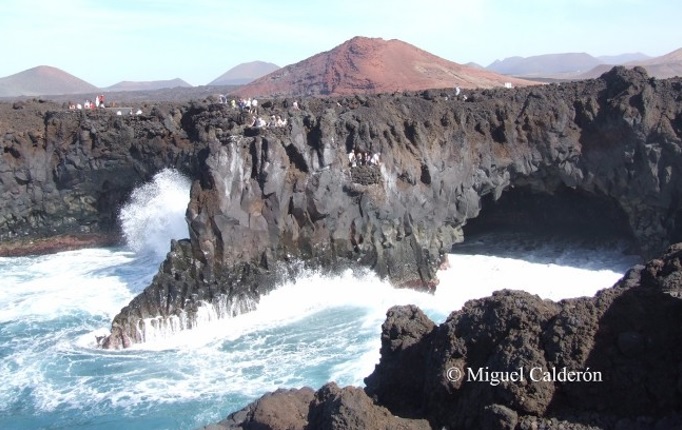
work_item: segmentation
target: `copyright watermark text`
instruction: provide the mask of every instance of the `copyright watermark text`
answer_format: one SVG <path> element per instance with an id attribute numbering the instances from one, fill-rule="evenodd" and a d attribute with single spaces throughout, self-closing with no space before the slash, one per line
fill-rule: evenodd
<path id="1" fill-rule="evenodd" d="M 487 366 L 480 368 L 467 368 L 464 370 L 457 367 L 451 367 L 446 370 L 446 376 L 449 381 L 454 382 L 469 382 L 486 383 L 492 386 L 496 386 L 502 383 L 519 383 L 527 381 L 534 382 L 556 382 L 599 383 L 603 380 L 601 371 L 593 371 L 588 367 L 583 370 L 571 370 L 565 367 L 545 369 L 541 367 L 534 367 L 527 369 L 523 367 L 510 371 L 498 371 L 490 370 Z"/>

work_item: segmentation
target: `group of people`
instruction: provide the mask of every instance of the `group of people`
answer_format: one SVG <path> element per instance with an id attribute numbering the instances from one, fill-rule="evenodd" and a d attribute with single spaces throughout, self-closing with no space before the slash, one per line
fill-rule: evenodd
<path id="1" fill-rule="evenodd" d="M 133 109 L 130 109 L 128 113 L 132 116 L 133 115 L 142 115 L 142 113 L 143 113 L 141 109 L 136 110 L 138 111 L 133 112 Z M 118 116 L 122 116 L 123 114 L 124 113 L 120 110 L 117 110 L 116 115 Z"/>
<path id="2" fill-rule="evenodd" d="M 231 99 L 228 103 L 228 98 L 226 95 L 220 94 L 218 98 L 220 104 L 227 104 L 229 103 L 232 109 L 238 109 L 243 111 L 247 111 L 252 114 L 257 115 L 258 107 L 258 103 L 257 99 L 253 98 L 240 98 L 239 100 Z M 297 101 L 293 101 L 292 106 L 293 110 L 300 110 L 299 106 Z"/>
<path id="3" fill-rule="evenodd" d="M 97 95 L 94 102 L 87 98 L 83 104 L 70 102 L 68 104 L 68 110 L 86 110 L 105 109 L 105 95 Z M 114 113 L 118 116 L 122 116 L 125 113 L 132 116 L 138 116 L 143 114 L 143 111 L 141 109 L 133 110 L 133 108 L 120 108 Z M 116 103 L 113 103 L 109 108 L 116 108 Z"/>
<path id="4" fill-rule="evenodd" d="M 247 111 L 252 114 L 257 115 L 258 111 L 258 103 L 257 99 L 253 98 L 243 99 L 243 98 L 238 101 L 232 99 L 230 103 L 232 108 L 234 109 L 238 108 L 243 111 Z"/>
<path id="5" fill-rule="evenodd" d="M 248 124 L 249 127 L 262 128 L 279 128 L 287 126 L 287 118 L 283 119 L 278 115 L 271 115 L 269 122 L 264 119 L 265 118 L 253 116 L 250 124 Z"/>
<path id="6" fill-rule="evenodd" d="M 348 152 L 349 164 L 350 167 L 366 166 L 378 166 L 381 162 L 380 157 L 380 153 L 375 153 L 370 155 L 370 152 L 363 152 L 356 150 L 349 153 Z"/>
<path id="7" fill-rule="evenodd" d="M 228 102 L 233 110 L 238 108 L 242 111 L 247 111 L 252 114 L 257 115 L 258 105 L 258 100 L 254 98 L 250 98 L 246 99 L 242 98 L 238 100 L 232 99 Z M 227 104 L 228 100 L 227 96 L 222 94 L 218 96 L 220 104 Z"/>
<path id="8" fill-rule="evenodd" d="M 93 109 L 100 108 L 105 108 L 104 99 L 104 95 L 97 95 L 94 102 L 87 98 L 83 104 L 79 103 L 75 103 L 69 102 L 69 107 L 68 105 L 69 110 Z"/>

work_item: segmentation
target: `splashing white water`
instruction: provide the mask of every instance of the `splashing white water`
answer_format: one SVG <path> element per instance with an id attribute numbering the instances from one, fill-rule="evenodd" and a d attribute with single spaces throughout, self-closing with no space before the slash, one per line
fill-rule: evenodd
<path id="1" fill-rule="evenodd" d="M 139 321 L 136 328 L 139 336 L 143 343 L 156 343 L 163 342 L 168 338 L 176 335 L 182 331 L 200 328 L 222 319 L 235 317 L 244 313 L 254 311 L 257 307 L 257 302 L 247 297 L 229 298 L 226 294 L 221 294 L 212 301 L 201 301 L 197 307 L 196 311 L 190 315 L 183 309 L 179 315 L 161 316 L 150 318 L 145 318 Z"/>
<path id="2" fill-rule="evenodd" d="M 385 318 L 386 310 L 393 305 L 416 304 L 438 323 L 444 321 L 448 314 L 461 308 L 466 301 L 487 296 L 500 289 L 513 289 L 522 290 L 553 300 L 592 295 L 601 289 L 610 287 L 621 277 L 622 272 L 609 269 L 598 270 L 571 266 L 571 261 L 565 261 L 566 265 L 492 256 L 450 254 L 451 269 L 439 272 L 441 282 L 434 295 L 409 289 L 397 289 L 368 270 L 348 270 L 335 276 L 326 276 L 313 272 L 306 273 L 294 280 L 285 282 L 273 291 L 261 297 L 259 303 L 249 303 L 249 308 L 236 312 L 215 312 L 215 305 L 207 303 L 202 307 L 205 314 L 191 321 L 177 321 L 175 325 L 182 325 L 182 329 L 177 329 L 171 321 L 145 321 L 144 331 L 147 342 L 132 347 L 141 350 L 158 350 L 184 348 L 200 348 L 220 340 L 237 339 L 251 333 L 285 326 L 333 309 L 354 309 L 364 314 L 361 325 L 376 332 L 376 336 L 371 336 L 368 341 L 378 345 L 379 334 L 378 329 Z M 586 257 L 608 261 L 606 265 L 627 267 L 631 259 L 614 251 L 596 250 Z M 372 351 L 354 373 L 356 378 L 367 373 L 377 360 L 378 347 L 365 350 Z"/>
<path id="3" fill-rule="evenodd" d="M 19 321 L 44 322 L 56 319 L 65 314 L 84 312 L 96 315 L 107 315 L 110 319 L 116 314 L 117 310 L 128 302 L 131 294 L 126 282 L 120 278 L 126 275 L 124 267 L 135 256 L 129 252 L 113 252 L 102 249 L 86 249 L 77 251 L 71 251 L 45 256 L 12 258 L 0 258 L 0 271 L 4 286 L 8 285 L 15 288 L 0 288 L 0 323 Z M 151 280 L 147 273 L 139 276 L 142 282 Z"/>
<path id="4" fill-rule="evenodd" d="M 150 259 L 122 250 L 86 250 L 40 257 L 0 259 L 0 357 L 0 377 L 7 383 L 0 385 L 0 428 L 74 428 L 198 428 L 244 406 L 256 397 L 280 387 L 318 386 L 332 379 L 343 385 L 363 385 L 363 378 L 371 373 L 379 357 L 381 325 L 390 306 L 398 304 L 416 304 L 438 323 L 468 300 L 485 296 L 499 288 L 521 288 L 544 297 L 555 299 L 584 295 L 612 285 L 623 272 L 618 268 L 630 261 L 615 250 L 562 249 L 548 257 L 529 255 L 527 243 L 511 256 L 450 254 L 451 269 L 440 273 L 441 283 L 434 295 L 395 289 L 372 274 L 348 271 L 333 277 L 308 272 L 262 297 L 256 310 L 231 318 L 217 319 L 218 311 L 205 315 L 205 322 L 166 338 L 159 338 L 123 351 L 106 351 L 96 348 L 97 330 L 106 330 L 113 314 L 147 284 L 156 270 Z M 17 419 L 26 424 L 16 426 Z"/>
<path id="5" fill-rule="evenodd" d="M 119 217 L 127 244 L 135 252 L 143 254 L 152 253 L 163 257 L 169 250 L 170 239 L 180 239 L 188 237 L 188 229 L 185 219 L 185 214 L 189 200 L 190 181 L 175 170 L 165 169 L 155 175 L 152 181 L 134 190 L 129 201 L 121 210 Z"/>
<path id="6" fill-rule="evenodd" d="M 120 217 L 129 244 L 138 254 L 122 249 L 91 249 L 38 257 L 0 258 L 0 380 L 0 428 L 94 428 L 105 430 L 123 428 L 195 428 L 218 420 L 266 392 L 281 387 L 319 386 L 332 379 L 343 385 L 363 385 L 363 378 L 371 373 L 379 358 L 381 324 L 390 305 L 416 304 L 438 323 L 469 300 L 483 297 L 501 288 L 522 289 L 552 300 L 587 295 L 612 285 L 634 261 L 614 248 L 588 249 L 563 244 L 557 249 L 536 245 L 545 239 L 515 240 L 511 252 L 489 253 L 488 245 L 450 256 L 451 269 L 440 273 L 441 282 L 435 294 L 395 289 L 369 272 L 349 271 L 332 277 L 310 272 L 261 297 L 256 310 L 235 316 L 234 304 L 225 300 L 203 306 L 192 329 L 165 336 L 187 321 L 168 322 L 171 327 L 149 320 L 148 342 L 123 351 L 107 351 L 96 348 L 96 336 L 106 332 L 113 316 L 150 282 L 172 239 L 188 236 L 184 217 L 189 197 L 189 181 L 175 171 L 165 170 L 135 192 Z"/>

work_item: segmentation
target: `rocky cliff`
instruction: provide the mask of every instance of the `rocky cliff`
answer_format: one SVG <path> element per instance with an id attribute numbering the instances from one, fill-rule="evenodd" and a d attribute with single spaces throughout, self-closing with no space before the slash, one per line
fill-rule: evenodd
<path id="1" fill-rule="evenodd" d="M 1 255 L 41 252 L 91 244 L 115 243 L 119 239 L 118 211 L 135 187 L 151 179 L 154 174 L 165 167 L 173 167 L 189 175 L 196 175 L 198 153 L 207 145 L 191 139 L 192 127 L 187 127 L 185 118 L 192 113 L 192 106 L 158 105 L 141 116 L 117 115 L 115 111 L 70 111 L 57 104 L 43 101 L 28 101 L 0 105 L 0 251 Z"/>
<path id="2" fill-rule="evenodd" d="M 219 318 L 252 309 L 262 294 L 275 287 L 278 281 L 307 268 L 335 271 L 350 266 L 367 266 L 396 285 L 430 289 L 437 285 L 436 272 L 453 243 L 462 240 L 462 228 L 467 220 L 478 216 L 483 205 L 491 205 L 507 191 L 558 196 L 579 195 L 601 210 L 568 214 L 575 218 L 595 216 L 595 223 L 634 237 L 645 254 L 659 251 L 680 235 L 680 137 L 682 133 L 681 82 L 649 80 L 644 71 L 617 68 L 595 81 L 511 90 L 487 90 L 469 94 L 467 101 L 445 92 L 337 99 L 309 99 L 302 110 L 288 109 L 288 101 L 268 103 L 264 109 L 289 116 L 287 127 L 270 129 L 241 126 L 224 111 L 199 111 L 192 119 L 199 140 L 207 142 L 209 150 L 194 184 L 187 214 L 191 238 L 176 243 L 152 285 L 114 319 L 106 347 L 119 347 L 144 340 L 147 330 L 192 328 L 201 309 L 212 308 Z M 381 165 L 350 167 L 348 152 L 381 153 Z"/>
<path id="3" fill-rule="evenodd" d="M 365 378 L 366 388 L 340 388 L 331 382 L 315 392 L 308 388 L 270 393 L 208 429 L 354 429 L 358 428 L 511 429 L 656 429 L 681 428 L 682 394 L 679 387 L 682 376 L 682 244 L 676 244 L 660 257 L 634 267 L 613 287 L 599 292 L 595 297 L 564 300 L 556 303 L 520 291 L 500 291 L 487 298 L 467 302 L 462 309 L 452 313 L 443 324 L 437 326 L 415 306 L 397 306 L 389 309 L 381 334 L 381 358 L 373 373 Z"/>
<path id="4" fill-rule="evenodd" d="M 200 311 L 226 317 L 255 307 L 259 297 L 283 279 L 307 268 L 331 271 L 365 265 L 397 285 L 428 289 L 437 286 L 436 273 L 453 243 L 462 240 L 462 226 L 504 200 L 522 200 L 541 216 L 546 207 L 536 203 L 536 196 L 550 196 L 558 201 L 581 201 L 576 207 L 566 204 L 562 218 L 538 217 L 545 224 L 577 220 L 633 237 L 645 255 L 652 255 L 681 237 L 680 192 L 682 117 L 682 81 L 650 79 L 642 69 L 615 69 L 596 80 L 528 88 L 467 91 L 467 100 L 451 91 L 303 100 L 297 110 L 289 99 L 261 101 L 260 116 L 280 115 L 288 120 L 285 127 L 250 127 L 251 115 L 225 105 L 205 103 L 159 106 L 142 118 L 51 111 L 27 117 L 28 106 L 10 111 L 35 127 L 24 130 L 5 122 L 0 169 L 3 197 L 0 203 L 0 236 L 4 243 L 16 244 L 16 239 L 115 231 L 115 213 L 130 189 L 164 166 L 176 166 L 194 179 L 187 215 L 190 238 L 175 242 L 153 283 L 112 321 L 112 335 L 103 344 L 113 348 L 143 341 L 148 330 L 192 328 Z M 381 164 L 350 167 L 348 152 L 381 153 Z M 507 219 L 525 218 L 517 213 Z"/>

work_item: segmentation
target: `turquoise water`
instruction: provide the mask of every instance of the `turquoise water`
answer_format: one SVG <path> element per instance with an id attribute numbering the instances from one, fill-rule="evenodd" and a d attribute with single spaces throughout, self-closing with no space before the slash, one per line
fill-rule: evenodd
<path id="1" fill-rule="evenodd" d="M 371 372 L 379 358 L 380 330 L 387 309 L 394 304 L 417 304 L 439 323 L 469 299 L 483 297 L 500 288 L 522 289 L 553 299 L 593 294 L 596 290 L 612 285 L 626 268 L 638 260 L 615 247 L 583 247 L 578 243 L 512 236 L 502 241 L 494 236 L 473 240 L 450 256 L 451 268 L 441 274 L 441 283 L 435 295 L 395 289 L 370 274 L 347 272 L 331 278 L 309 273 L 262 298 L 256 311 L 230 319 L 205 323 L 196 330 L 182 332 L 123 351 L 97 350 L 95 336 L 105 334 L 114 315 L 150 282 L 169 245 L 161 231 L 182 231 L 185 202 L 178 203 L 177 195 L 186 196 L 188 183 L 177 175 L 167 173 L 132 200 L 128 219 L 137 241 L 129 247 L 83 250 L 36 257 L 0 258 L 0 429 L 192 429 L 221 419 L 264 393 L 280 387 L 319 386 L 332 379 L 343 385 L 362 385 L 363 378 Z"/>
<path id="2" fill-rule="evenodd" d="M 0 294 L 0 374 L 4 382 L 0 388 L 0 428 L 193 428 L 219 419 L 267 391 L 282 387 L 319 386 L 332 379 L 344 384 L 361 384 L 364 376 L 370 373 L 378 356 L 379 329 L 386 310 L 394 301 L 407 303 L 421 298 L 419 293 L 394 290 L 370 276 L 358 277 L 350 273 L 340 277 L 324 279 L 313 274 L 284 287 L 262 300 L 258 310 L 232 319 L 207 324 L 193 332 L 184 332 L 151 344 L 140 345 L 125 351 L 104 351 L 96 348 L 95 337 L 107 329 L 113 316 L 153 275 L 156 265 L 123 249 L 91 249 L 32 258 L 0 259 L 3 284 Z M 430 301 L 433 297 L 424 295 L 423 300 Z"/>

